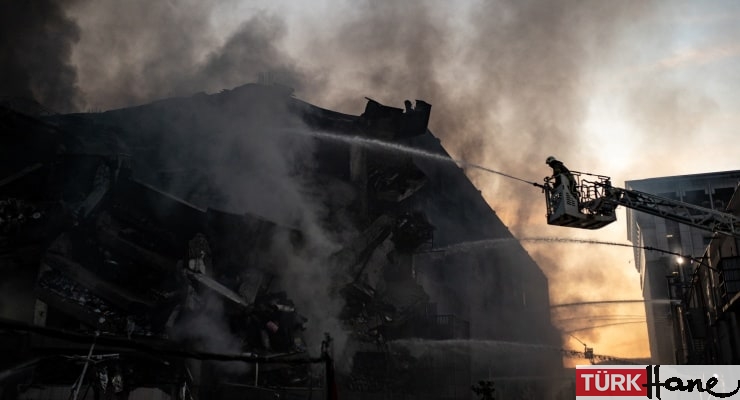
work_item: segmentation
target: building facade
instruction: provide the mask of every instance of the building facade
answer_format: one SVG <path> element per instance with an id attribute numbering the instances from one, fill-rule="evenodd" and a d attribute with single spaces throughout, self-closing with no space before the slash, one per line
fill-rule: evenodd
<path id="1" fill-rule="evenodd" d="M 682 280 L 672 282 L 672 288 L 680 302 L 672 306 L 676 317 L 673 325 L 674 335 L 678 344 L 676 364 L 740 364 L 740 328 L 738 328 L 738 304 L 740 297 L 740 257 L 738 251 L 740 236 L 716 235 L 709 242 L 701 258 L 692 265 L 691 275 Z M 734 215 L 740 220 L 740 191 L 736 190 L 725 211 Z"/>
<path id="2" fill-rule="evenodd" d="M 715 238 L 713 233 L 662 218 L 627 209 L 627 237 L 635 246 L 634 254 L 635 266 L 639 274 L 645 307 L 652 362 L 660 364 L 696 363 L 695 355 L 705 351 L 709 317 L 696 312 L 696 307 L 717 309 L 714 294 L 695 300 L 707 302 L 701 306 L 688 307 L 684 296 L 698 296 L 691 287 L 707 271 L 712 271 L 695 260 L 701 260 L 706 250 L 715 240 L 725 240 L 720 236 Z M 718 211 L 726 211 L 740 180 L 740 171 L 720 172 L 625 181 L 625 189 L 644 192 L 670 199 Z M 719 276 L 713 278 L 710 273 L 701 283 L 717 288 Z M 651 247 L 661 251 L 646 251 L 645 247 Z"/>

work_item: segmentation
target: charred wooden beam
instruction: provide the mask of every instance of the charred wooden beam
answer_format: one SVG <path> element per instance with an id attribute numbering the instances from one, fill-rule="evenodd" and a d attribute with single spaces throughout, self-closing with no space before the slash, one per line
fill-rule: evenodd
<path id="1" fill-rule="evenodd" d="M 42 287 L 36 287 L 35 292 L 39 300 L 45 303 L 50 307 L 67 315 L 74 319 L 80 323 L 94 329 L 99 329 L 110 330 L 105 328 L 105 318 L 101 315 L 90 311 L 79 303 L 64 297 L 54 292 L 48 288 Z"/>
<path id="2" fill-rule="evenodd" d="M 111 175 L 110 168 L 104 164 L 101 164 L 96 171 L 93 183 L 93 188 L 85 199 L 76 207 L 75 212 L 78 218 L 85 219 L 89 217 L 91 213 L 98 209 L 98 207 L 109 190 L 111 186 Z"/>
<path id="3" fill-rule="evenodd" d="M 222 297 L 245 309 L 249 309 L 250 305 L 236 293 L 230 289 L 213 279 L 203 274 L 197 273 L 190 271 L 186 271 L 187 276 L 204 287 L 218 294 Z"/>
<path id="4" fill-rule="evenodd" d="M 35 164 L 27 167 L 18 172 L 4 178 L 0 180 L 0 189 L 22 178 L 27 176 L 36 171 L 41 169 L 44 165 L 40 163 Z"/>
<path id="5" fill-rule="evenodd" d="M 109 301 L 118 307 L 124 310 L 136 312 L 140 312 L 154 307 L 154 303 L 146 299 L 123 288 L 117 286 L 100 278 L 82 265 L 59 254 L 48 253 L 43 261 L 47 265 L 67 275 L 81 285 L 87 288 L 97 295 Z"/>

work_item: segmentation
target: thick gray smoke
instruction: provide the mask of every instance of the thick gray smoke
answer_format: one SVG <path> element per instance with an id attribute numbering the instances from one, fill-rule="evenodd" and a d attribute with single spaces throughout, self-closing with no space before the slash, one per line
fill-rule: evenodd
<path id="1" fill-rule="evenodd" d="M 72 1 L 36 0 L 0 2 L 0 79 L 0 96 L 17 98 L 35 99 L 49 108 L 61 112 L 75 111 L 82 99 L 80 91 L 77 85 L 77 72 L 70 59 L 73 47 L 80 37 L 80 31 L 77 25 L 67 16 L 65 8 Z"/>
<path id="2" fill-rule="evenodd" d="M 286 33 L 285 22 L 277 16 L 262 12 L 246 15 L 238 27 L 225 38 L 221 38 L 213 31 L 219 28 L 212 25 L 211 14 L 216 5 L 209 2 L 189 1 L 177 2 L 153 2 L 137 0 L 129 2 L 101 1 L 79 3 L 70 11 L 90 36 L 84 36 L 76 48 L 73 58 L 80 74 L 80 85 L 85 88 L 87 105 L 95 110 L 129 106 L 166 97 L 188 95 L 198 92 L 215 92 L 255 81 L 259 73 L 272 72 L 285 85 L 300 87 L 299 74 L 280 44 Z"/>
<path id="3" fill-rule="evenodd" d="M 549 172 L 543 161 L 551 153 L 567 159 L 584 159 L 578 145 L 581 126 L 586 117 L 589 97 L 582 83 L 589 79 L 596 63 L 609 55 L 616 43 L 615 34 L 628 22 L 651 8 L 643 2 L 591 3 L 565 0 L 553 2 L 531 1 L 497 1 L 471 5 L 464 11 L 456 10 L 457 20 L 448 18 L 449 6 L 435 2 L 368 2 L 353 6 L 341 23 L 336 35 L 326 40 L 332 45 L 312 50 L 321 60 L 330 59 L 335 64 L 331 69 L 348 78 L 328 87 L 328 93 L 323 96 L 332 107 L 342 108 L 352 100 L 361 101 L 357 93 L 366 93 L 383 100 L 391 101 L 414 96 L 434 103 L 431 127 L 453 154 L 468 161 L 497 167 L 513 174 L 538 180 Z M 530 202 L 520 201 L 512 225 L 527 224 L 530 216 L 538 214 Z M 503 182 L 507 197 L 532 199 L 532 188 Z M 490 182 L 480 174 L 470 171 L 480 183 Z M 322 89 L 312 87 L 310 93 L 312 97 Z M 345 71 L 354 71 L 349 77 Z"/>

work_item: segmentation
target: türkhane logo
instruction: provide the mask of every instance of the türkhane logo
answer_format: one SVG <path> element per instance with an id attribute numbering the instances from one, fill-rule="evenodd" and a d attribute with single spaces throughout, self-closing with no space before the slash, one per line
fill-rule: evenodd
<path id="1" fill-rule="evenodd" d="M 647 383 L 647 373 L 644 367 L 637 366 L 633 368 L 624 366 L 578 366 L 576 370 L 576 395 L 579 399 L 583 396 L 590 397 L 605 397 L 609 396 L 614 397 L 634 396 L 646 398 L 648 388 L 643 385 Z"/>
<path id="2" fill-rule="evenodd" d="M 605 365 L 599 366 L 592 365 L 588 366 L 578 366 L 576 370 L 576 400 L 590 400 L 617 399 L 632 400 L 643 398 L 660 400 L 707 399 L 740 399 L 740 366 L 736 365 L 647 365 L 639 366 Z"/>

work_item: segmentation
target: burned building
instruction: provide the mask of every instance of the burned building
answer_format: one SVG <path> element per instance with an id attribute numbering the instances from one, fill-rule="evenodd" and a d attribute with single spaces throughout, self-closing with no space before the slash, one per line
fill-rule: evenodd
<path id="1" fill-rule="evenodd" d="M 333 386 L 343 397 L 362 398 L 459 399 L 472 399 L 471 382 L 498 379 L 497 392 L 529 393 L 541 399 L 558 390 L 547 377 L 561 374 L 560 336 L 550 323 L 547 279 L 456 164 L 452 161 L 427 126 L 432 106 L 419 100 L 400 109 L 369 100 L 361 116 L 336 113 L 300 101 L 285 87 L 250 84 L 216 94 L 168 99 L 140 106 L 98 113 L 57 115 L 25 103 L 5 102 L 0 111 L 0 257 L 3 351 L 2 398 L 83 398 L 89 392 L 97 398 L 305 398 L 332 393 Z M 492 239 L 508 239 L 503 247 L 445 251 L 457 244 Z M 403 145 L 435 154 L 436 158 L 403 151 Z"/>

